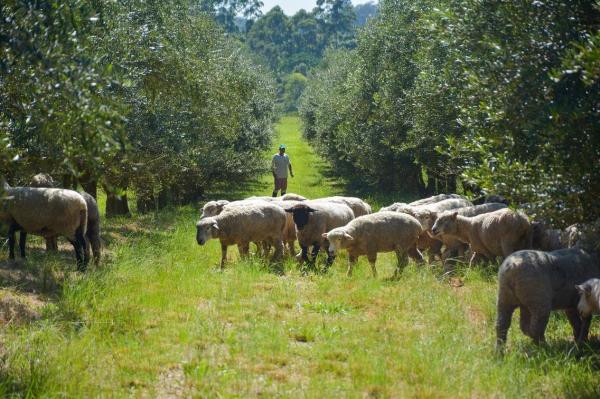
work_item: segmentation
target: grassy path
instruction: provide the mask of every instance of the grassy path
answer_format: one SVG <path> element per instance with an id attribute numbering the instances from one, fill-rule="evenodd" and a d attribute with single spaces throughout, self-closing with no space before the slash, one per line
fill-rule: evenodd
<path id="1" fill-rule="evenodd" d="M 353 397 L 590 397 L 600 394 L 597 369 L 598 357 L 590 352 L 579 358 L 569 352 L 568 327 L 562 317 L 553 317 L 548 334 L 550 346 L 544 350 L 533 347 L 512 326 L 508 356 L 501 360 L 493 355 L 495 283 L 493 273 L 465 271 L 461 277 L 465 285 L 456 287 L 438 278 L 440 268 L 409 266 L 399 282 L 384 279 L 393 271 L 393 256 L 382 256 L 379 261 L 380 279 L 372 279 L 367 265 L 362 259 L 353 278 L 345 278 L 346 257 L 340 257 L 327 275 L 300 275 L 291 259 L 286 262 L 284 276 L 273 274 L 260 260 L 232 261 L 222 273 L 215 268 L 220 255 L 217 241 L 200 248 L 194 241 L 194 224 L 198 214 L 196 209 L 186 208 L 108 226 L 108 233 L 130 237 L 119 245 L 113 245 L 112 265 L 106 270 L 68 279 L 56 303 L 46 306 L 41 321 L 2 329 L 2 366 L 0 370 L 0 394 L 36 397 Z M 336 193 L 340 188 L 320 174 L 325 167 L 300 138 L 297 118 L 284 118 L 278 126 L 280 141 L 287 143 L 297 176 L 290 183 L 290 190 L 312 197 Z M 269 194 L 270 178 L 266 178 L 264 188 L 254 194 Z"/>

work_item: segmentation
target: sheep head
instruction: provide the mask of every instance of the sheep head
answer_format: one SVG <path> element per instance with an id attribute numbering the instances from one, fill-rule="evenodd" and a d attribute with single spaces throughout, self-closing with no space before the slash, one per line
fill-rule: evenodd
<path id="1" fill-rule="evenodd" d="M 211 217 L 219 215 L 223 210 L 225 206 L 230 202 L 226 200 L 218 200 L 216 201 L 209 201 L 203 206 L 201 218 Z"/>
<path id="2" fill-rule="evenodd" d="M 294 222 L 298 230 L 302 230 L 307 225 L 309 221 L 309 217 L 311 213 L 317 212 L 317 210 L 310 207 L 310 206 L 303 204 L 299 204 L 284 210 L 289 213 L 292 213 Z"/>
<path id="3" fill-rule="evenodd" d="M 218 238 L 219 230 L 218 224 L 216 220 L 210 216 L 199 221 L 196 226 L 197 230 L 196 239 L 199 245 L 203 245 L 209 240 L 213 238 Z"/>
<path id="4" fill-rule="evenodd" d="M 580 297 L 577 307 L 579 314 L 585 317 L 596 313 L 600 313 L 600 279 L 591 279 L 575 287 Z"/>
<path id="5" fill-rule="evenodd" d="M 349 242 L 355 239 L 342 228 L 336 228 L 327 233 L 322 233 L 322 238 L 329 241 L 329 251 L 333 253 L 340 249 L 346 248 L 348 246 Z"/>
<path id="6" fill-rule="evenodd" d="M 457 233 L 458 227 L 456 222 L 458 213 L 456 212 L 443 212 L 437 219 L 431 229 L 434 237 L 442 235 L 456 235 Z"/>

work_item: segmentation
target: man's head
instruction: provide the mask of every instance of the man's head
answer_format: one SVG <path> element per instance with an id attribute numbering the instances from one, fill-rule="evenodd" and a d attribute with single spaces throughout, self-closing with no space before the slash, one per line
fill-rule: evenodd
<path id="1" fill-rule="evenodd" d="M 282 156 L 285 153 L 286 147 L 284 144 L 280 144 L 279 147 L 279 152 Z"/>

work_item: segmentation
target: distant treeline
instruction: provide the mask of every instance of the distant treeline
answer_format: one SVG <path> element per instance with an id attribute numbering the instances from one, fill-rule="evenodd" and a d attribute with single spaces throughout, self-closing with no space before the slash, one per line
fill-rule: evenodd
<path id="1" fill-rule="evenodd" d="M 479 195 L 486 192 L 502 194 L 515 203 L 529 207 L 530 213 L 560 224 L 598 218 L 600 214 L 600 12 L 598 1 L 486 2 L 469 0 L 382 0 L 378 14 L 358 35 L 356 48 L 328 52 L 323 62 L 310 77 L 300 108 L 306 136 L 333 164 L 337 172 L 360 184 L 388 190 L 425 194 L 461 190 Z"/>
<path id="2" fill-rule="evenodd" d="M 301 10 L 292 16 L 287 16 L 278 5 L 263 15 L 245 18 L 237 17 L 235 26 L 224 24 L 226 29 L 246 43 L 258 62 L 263 64 L 272 70 L 277 81 L 278 97 L 284 111 L 297 111 L 297 102 L 304 89 L 309 71 L 320 63 L 327 48 L 355 48 L 357 27 L 364 25 L 368 19 L 377 13 L 377 6 L 371 2 L 353 7 L 350 0 L 319 0 L 313 10 Z M 218 20 L 228 21 L 230 19 L 217 16 Z"/>
<path id="3" fill-rule="evenodd" d="M 101 184 L 109 193 L 107 209 L 112 214 L 127 214 L 126 190 L 134 190 L 139 210 L 146 210 L 172 203 L 182 203 L 198 198 L 206 188 L 218 183 L 244 180 L 267 169 L 261 155 L 271 142 L 271 125 L 274 117 L 275 87 L 266 71 L 249 61 L 248 53 L 238 41 L 227 38 L 222 29 L 207 14 L 205 8 L 214 6 L 187 0 L 133 0 L 125 2 L 102 0 L 57 0 L 39 1 L 7 0 L 0 6 L 0 171 L 13 185 L 26 184 L 34 173 L 49 172 L 66 187 L 75 187 L 78 183 L 93 194 Z"/>

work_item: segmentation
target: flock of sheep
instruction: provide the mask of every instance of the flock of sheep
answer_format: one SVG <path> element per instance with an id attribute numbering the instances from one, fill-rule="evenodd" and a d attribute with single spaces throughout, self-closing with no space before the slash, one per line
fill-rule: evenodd
<path id="1" fill-rule="evenodd" d="M 320 251 L 324 250 L 327 255 L 325 270 L 332 265 L 338 252 L 345 249 L 349 255 L 347 273 L 349 277 L 359 256 L 366 256 L 371 266 L 373 276 L 377 276 L 376 261 L 378 252 L 395 252 L 398 263 L 394 275 L 398 277 L 410 258 L 419 263 L 423 262 L 422 252 L 427 250 L 429 263 L 439 258 L 446 269 L 468 254 L 470 265 L 503 258 L 498 274 L 497 322 L 496 327 L 498 349 L 504 346 L 514 310 L 520 308 L 520 325 L 522 332 L 537 342 L 542 342 L 551 311 L 564 310 L 572 327 L 575 341 L 579 343 L 587 339 L 592 314 L 600 312 L 600 220 L 591 225 L 573 225 L 564 230 L 548 229 L 542 224 L 530 221 L 524 213 L 509 209 L 502 197 L 492 196 L 477 205 L 457 194 L 442 194 L 410 203 L 395 203 L 374 213 L 369 205 L 359 198 L 338 196 L 309 200 L 297 194 L 287 194 L 279 198 L 256 197 L 230 202 L 225 200 L 211 201 L 204 205 L 201 218 L 197 224 L 196 240 L 201 246 L 211 239 L 219 239 L 222 252 L 220 266 L 225 266 L 228 245 L 237 245 L 242 256 L 248 255 L 250 242 L 254 242 L 262 256 L 279 261 L 286 253 L 313 266 Z M 85 270 L 89 261 L 90 247 L 97 264 L 101 253 L 100 216 L 97 203 L 90 194 L 56 188 L 50 176 L 41 174 L 34 177 L 29 187 L 11 187 L 2 179 L 3 190 L 0 205 L 0 221 L 8 225 L 9 258 L 14 260 L 15 234 L 20 231 L 19 249 L 24 258 L 27 233 L 45 237 L 48 250 L 57 249 L 56 236 L 63 235 L 73 244 L 79 270 Z M 295 241 L 300 244 L 300 252 L 296 255 Z"/>
<path id="2" fill-rule="evenodd" d="M 503 258 L 498 274 L 497 324 L 497 347 L 501 350 L 504 346 L 514 310 L 520 308 L 520 329 L 537 343 L 542 342 L 551 311 L 564 310 L 572 327 L 575 341 L 579 343 L 587 339 L 592 314 L 600 312 L 600 220 L 591 225 L 573 225 L 564 230 L 548 229 L 541 223 L 531 221 L 524 213 L 510 209 L 502 197 L 490 196 L 476 205 L 458 194 L 443 194 L 409 203 L 395 203 L 373 213 L 369 204 L 359 198 L 338 196 L 309 200 L 297 194 L 287 194 L 279 198 L 256 197 L 230 202 L 226 200 L 210 201 L 204 205 L 201 217 L 197 224 L 196 240 L 201 246 L 211 239 L 219 239 L 222 252 L 220 267 L 225 265 L 228 245 L 237 245 L 242 256 L 248 255 L 250 242 L 255 242 L 262 256 L 268 256 L 274 248 L 272 260 L 279 261 L 286 252 L 301 262 L 309 262 L 313 265 L 321 248 L 327 253 L 326 269 L 334 262 L 336 254 L 344 248 L 348 253 L 348 277 L 360 255 L 366 255 L 371 267 L 373 276 L 377 276 L 376 264 L 377 254 L 381 252 L 395 252 L 398 262 L 394 275 L 399 276 L 410 257 L 419 263 L 423 262 L 422 252 L 427 250 L 429 263 L 439 258 L 447 269 L 468 253 L 470 265 Z M 295 240 L 300 244 L 300 252 L 296 255 Z"/>

